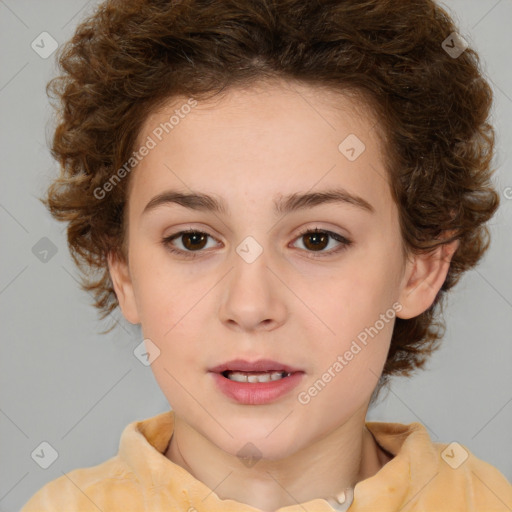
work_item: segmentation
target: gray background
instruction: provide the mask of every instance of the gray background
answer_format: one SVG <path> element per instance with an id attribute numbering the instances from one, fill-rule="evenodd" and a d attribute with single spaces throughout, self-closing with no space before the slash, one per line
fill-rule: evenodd
<path id="1" fill-rule="evenodd" d="M 118 309 L 114 314 L 120 325 L 105 337 L 97 333 L 108 325 L 98 321 L 89 295 L 77 287 L 77 273 L 67 249 L 64 227 L 52 219 L 38 200 L 50 179 L 57 171 L 46 145 L 51 135 L 51 109 L 43 87 L 55 72 L 54 55 L 43 60 L 30 45 L 45 30 L 60 44 L 71 36 L 77 24 L 97 3 L 80 0 L 6 0 L 0 2 L 1 65 L 0 70 L 1 138 L 2 144 L 0 202 L 1 249 L 0 304 L 2 334 L 0 432 L 0 511 L 16 511 L 44 484 L 73 469 L 99 464 L 117 453 L 120 434 L 127 423 L 149 417 L 168 409 L 168 403 L 154 380 L 150 368 L 142 365 L 132 352 L 142 339 L 140 330 L 123 320 Z M 492 246 L 481 264 L 463 278 L 452 294 L 446 306 L 447 330 L 443 346 L 431 359 L 427 369 L 411 379 L 396 379 L 388 396 L 369 413 L 368 420 L 424 423 L 435 442 L 457 441 L 500 470 L 512 481 L 512 342 L 512 280 L 511 276 L 512 228 L 512 159 L 512 84 L 511 47 L 512 2 L 508 0 L 450 0 L 443 3 L 455 17 L 464 38 L 481 54 L 485 71 L 495 90 L 494 120 L 498 136 L 496 185 L 502 196 L 502 207 L 491 222 Z M 48 469 L 42 469 L 30 456 L 43 440 L 48 442 L 58 451 L 58 457 Z M 51 240 L 58 252 L 43 263 L 32 251 L 44 236 Z"/>

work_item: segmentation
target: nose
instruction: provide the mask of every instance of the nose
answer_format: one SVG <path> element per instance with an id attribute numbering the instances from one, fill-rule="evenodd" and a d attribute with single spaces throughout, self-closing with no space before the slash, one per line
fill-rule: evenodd
<path id="1" fill-rule="evenodd" d="M 244 331 L 267 330 L 275 329 L 284 322 L 287 313 L 286 302 L 285 302 L 287 290 L 277 275 L 278 271 L 272 268 L 276 265 L 271 262 L 267 252 L 257 248 L 253 241 L 249 240 L 237 247 L 233 260 L 234 266 L 227 276 L 223 286 L 219 309 L 219 317 L 228 327 Z"/>

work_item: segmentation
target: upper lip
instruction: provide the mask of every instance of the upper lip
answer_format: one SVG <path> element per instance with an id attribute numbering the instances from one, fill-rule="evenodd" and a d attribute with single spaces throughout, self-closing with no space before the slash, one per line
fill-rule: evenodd
<path id="1" fill-rule="evenodd" d="M 279 362 L 267 359 L 263 359 L 251 362 L 241 359 L 235 359 L 209 369 L 210 372 L 219 373 L 227 371 L 242 371 L 247 372 L 270 371 L 278 371 L 290 373 L 301 371 L 301 370 Z"/>

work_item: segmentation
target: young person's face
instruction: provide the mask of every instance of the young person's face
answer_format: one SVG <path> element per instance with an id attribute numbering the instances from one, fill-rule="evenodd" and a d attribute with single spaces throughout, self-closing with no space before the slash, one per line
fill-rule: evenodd
<path id="1" fill-rule="evenodd" d="M 141 323 L 143 335 L 161 351 L 151 366 L 160 387 L 179 418 L 217 446 L 234 455 L 250 441 L 268 458 L 288 456 L 352 422 L 362 425 L 371 395 L 384 366 L 396 315 L 406 319 L 421 313 L 432 303 L 446 273 L 448 266 L 403 259 L 397 209 L 391 195 L 374 119 L 345 96 L 326 96 L 325 92 L 293 84 L 293 90 L 274 86 L 230 93 L 220 101 L 183 108 L 188 99 L 173 99 L 166 108 L 149 116 L 140 132 L 136 149 L 155 143 L 132 172 L 128 204 L 128 264 L 110 259 L 110 270 L 123 313 L 131 323 Z M 246 399 L 253 403 L 243 403 L 219 390 L 212 368 L 235 359 L 254 361 L 267 358 L 301 370 L 291 390 L 264 403 L 249 391 Z M 275 214 L 274 201 L 286 206 L 288 195 L 341 190 L 372 205 L 367 208 L 353 201 L 318 201 L 292 211 Z M 144 211 L 152 199 L 170 190 L 184 194 L 206 194 L 225 204 L 225 211 L 193 208 L 166 201 Z M 166 244 L 161 240 L 189 228 L 200 234 L 178 237 Z M 175 114 L 173 129 L 167 135 L 159 126 Z M 331 232 L 352 242 L 347 246 L 324 233 Z M 318 228 L 319 236 L 300 234 Z"/>

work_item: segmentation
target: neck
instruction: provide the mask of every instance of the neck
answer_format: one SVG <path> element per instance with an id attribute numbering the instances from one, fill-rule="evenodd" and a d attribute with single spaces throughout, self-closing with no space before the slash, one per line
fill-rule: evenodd
<path id="1" fill-rule="evenodd" d="M 374 475 L 391 458 L 377 444 L 368 429 L 356 417 L 323 438 L 285 458 L 273 460 L 260 459 L 253 465 L 244 466 L 236 455 L 232 455 L 220 449 L 185 422 L 175 415 L 174 431 L 165 456 L 183 468 L 214 491 L 219 498 L 235 500 L 265 511 L 272 512 L 282 507 L 306 502 L 316 498 L 329 499 L 340 494 L 345 488 L 353 489 L 358 482 Z"/>

